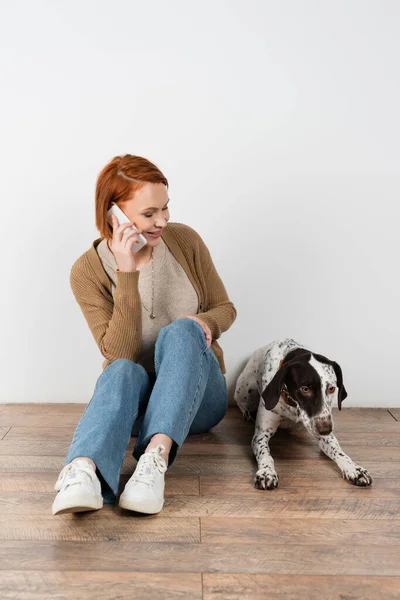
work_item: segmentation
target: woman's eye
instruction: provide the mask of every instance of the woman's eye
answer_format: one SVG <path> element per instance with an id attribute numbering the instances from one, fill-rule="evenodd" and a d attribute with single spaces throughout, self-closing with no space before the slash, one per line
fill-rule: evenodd
<path id="1" fill-rule="evenodd" d="M 165 211 L 169 210 L 169 207 L 167 206 L 165 207 L 161 210 Z"/>
<path id="2" fill-rule="evenodd" d="M 148 214 L 144 215 L 146 218 L 150 218 L 154 215 L 152 214 Z"/>

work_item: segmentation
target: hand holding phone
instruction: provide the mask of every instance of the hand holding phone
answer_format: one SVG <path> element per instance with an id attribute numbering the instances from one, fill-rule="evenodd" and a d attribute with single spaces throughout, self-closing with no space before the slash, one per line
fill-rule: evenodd
<path id="1" fill-rule="evenodd" d="M 131 222 L 122 210 L 115 204 L 113 204 L 107 213 L 108 222 L 112 225 L 112 217 L 113 213 L 117 218 L 119 226 L 120 225 Z M 145 237 L 138 232 L 134 241 L 132 247 L 133 252 L 137 252 L 146 245 L 147 241 Z M 128 232 L 130 234 L 137 231 L 136 227 L 132 224 L 131 226 L 124 231 Z"/>
<path id="2" fill-rule="evenodd" d="M 116 259 L 119 270 L 123 272 L 131 272 L 136 271 L 136 264 L 134 256 L 134 252 L 139 251 L 147 242 L 146 240 L 122 211 L 114 204 L 107 213 L 107 219 L 112 224 L 113 230 L 113 236 L 111 244 L 111 249 Z"/>

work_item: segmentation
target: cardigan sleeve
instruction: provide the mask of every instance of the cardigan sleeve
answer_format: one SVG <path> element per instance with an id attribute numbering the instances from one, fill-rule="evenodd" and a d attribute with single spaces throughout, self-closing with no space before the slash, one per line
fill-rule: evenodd
<path id="1" fill-rule="evenodd" d="M 141 352 L 142 334 L 142 320 L 140 295 L 138 290 L 139 272 L 116 272 L 116 286 L 113 302 L 106 289 L 105 291 L 90 265 L 81 257 L 72 267 L 70 275 L 70 283 L 75 298 L 85 318 L 102 355 L 110 362 L 120 358 L 125 358 L 136 362 Z"/>
<path id="2" fill-rule="evenodd" d="M 211 257 L 210 252 L 200 236 L 198 235 L 199 253 L 203 271 L 204 268 L 204 279 L 206 291 L 207 302 L 207 306 L 204 307 L 204 311 L 195 316 L 207 324 L 211 331 L 213 340 L 218 339 L 222 333 L 228 330 L 236 319 L 237 312 L 233 304 L 229 298 L 223 283 L 216 269 Z"/>

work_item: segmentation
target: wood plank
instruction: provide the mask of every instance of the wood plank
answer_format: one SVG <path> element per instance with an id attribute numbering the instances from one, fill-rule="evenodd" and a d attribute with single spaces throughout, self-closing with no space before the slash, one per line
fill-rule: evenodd
<path id="1" fill-rule="evenodd" d="M 284 477 L 279 477 L 279 485 L 277 491 L 280 499 L 304 499 L 345 498 L 354 497 L 359 498 L 364 492 L 357 487 L 340 478 L 333 483 L 331 479 L 313 479 L 309 477 Z M 254 488 L 253 475 L 246 476 L 224 477 L 217 478 L 204 476 L 200 477 L 200 495 L 222 497 L 236 496 L 260 499 L 260 494 L 271 493 Z M 365 492 L 368 498 L 400 498 L 400 481 L 395 479 L 377 479 Z"/>
<path id="2" fill-rule="evenodd" d="M 281 500 L 278 490 L 271 491 L 251 500 L 245 497 L 183 496 L 166 498 L 163 510 L 163 516 L 188 517 L 203 517 L 207 516 L 236 518 L 248 516 L 256 518 L 273 519 L 280 517 L 309 519 L 313 518 L 326 519 L 362 519 L 393 520 L 400 519 L 400 504 L 398 499 L 368 498 L 368 490 L 360 489 L 360 497 L 338 498 Z"/>
<path id="3" fill-rule="evenodd" d="M 321 575 L 400 576 L 400 563 L 398 559 L 398 547 L 380 546 L 347 546 L 321 545 L 317 547 L 295 544 L 275 544 L 272 550 L 268 545 L 236 544 L 225 545 L 220 544 L 150 543 L 135 544 L 133 551 L 132 542 L 92 542 L 24 541 L 4 540 L 0 545 L 0 570 L 9 570 L 68 571 L 72 570 L 93 571 L 125 571 L 169 573 L 204 573 L 208 572 L 237 573 L 261 573 Z"/>
<path id="4" fill-rule="evenodd" d="M 398 422 L 391 416 L 389 420 L 385 418 L 382 422 L 378 419 L 363 420 L 360 415 L 359 418 L 339 420 L 334 417 L 334 424 L 335 432 L 338 436 L 343 432 L 347 432 L 366 433 L 373 432 L 398 433 L 399 429 Z M 216 438 L 220 436 L 232 436 L 236 439 L 245 437 L 247 439 L 251 438 L 254 428 L 254 423 L 247 423 L 239 418 L 233 418 L 229 419 L 225 418 L 207 434 L 199 434 L 192 436 L 194 438 L 210 435 L 210 441 L 213 441 L 213 435 Z M 297 426 L 298 430 L 305 430 L 301 424 Z M 382 414 L 388 414 L 387 411 L 382 411 Z M 208 439 L 205 436 L 204 442 Z"/>
<path id="5" fill-rule="evenodd" d="M 275 600 L 297 600 L 301 599 L 314 600 L 348 600 L 352 599 L 373 600 L 399 600 L 400 578 L 394 577 L 358 577 L 324 576 L 284 575 L 259 575 L 206 573 L 203 577 L 204 594 L 203 600 L 265 600 L 269 598 Z"/>
<path id="6" fill-rule="evenodd" d="M 3 411 L 6 405 L 7 404 L 0 404 L 0 413 Z"/>
<path id="7" fill-rule="evenodd" d="M 400 447 L 400 431 L 398 427 L 396 431 L 388 432 L 356 432 L 347 430 L 339 432 L 335 430 L 335 434 L 342 446 L 355 447 L 369 446 L 378 447 L 392 447 L 396 448 Z M 303 429 L 298 430 L 280 430 L 274 435 L 272 439 L 277 445 L 281 445 L 285 444 L 289 445 L 294 444 L 304 445 L 309 444 L 317 447 L 317 443 L 313 436 Z M 7 437 L 12 436 L 10 431 Z M 232 443 L 237 443 L 236 441 L 232 440 Z"/>
<path id="8" fill-rule="evenodd" d="M 353 408 L 344 406 L 340 412 L 337 407 L 333 407 L 332 414 L 338 419 L 343 420 L 350 419 L 351 421 L 359 419 L 369 420 L 390 421 L 390 416 L 387 411 L 393 409 L 381 408 L 369 408 L 355 407 Z M 244 420 L 242 414 L 237 406 L 230 406 L 228 409 L 224 419 L 231 420 Z M 64 405 L 68 407 L 68 404 Z"/>
<path id="9" fill-rule="evenodd" d="M 400 447 L 398 446 L 387 447 L 359 446 L 347 446 L 346 444 L 342 444 L 342 449 L 351 457 L 353 461 L 360 464 L 364 467 L 369 469 L 369 465 L 364 463 L 375 460 L 379 454 L 379 459 L 388 463 L 395 462 L 400 460 Z M 321 458 L 325 458 L 321 452 Z"/>
<path id="10" fill-rule="evenodd" d="M 58 475 L 64 464 L 64 456 L 16 456 L 12 455 L 0 455 L 0 473 L 11 472 L 51 472 Z"/>
<path id="11" fill-rule="evenodd" d="M 273 439 L 270 444 L 271 454 L 275 460 L 287 460 L 285 459 L 298 460 L 317 459 L 320 457 L 325 460 L 325 455 L 322 453 L 317 444 L 312 441 L 302 443 L 295 440 L 287 442 L 286 445 Z M 184 444 L 180 451 L 180 455 L 185 457 L 197 455 L 200 459 L 205 456 L 224 457 L 244 457 L 252 458 L 253 454 L 250 445 L 246 446 L 233 444 Z M 355 462 L 364 462 L 376 459 L 378 452 L 380 460 L 391 462 L 400 460 L 400 446 L 396 444 L 385 446 L 364 445 L 360 446 L 343 443 L 341 445 L 344 452 L 350 455 Z"/>
<path id="12" fill-rule="evenodd" d="M 242 543 L 249 544 L 268 544 L 271 548 L 275 543 L 300 544 L 316 546 L 327 543 L 336 545 L 343 544 L 352 545 L 369 544 L 398 546 L 397 551 L 400 557 L 400 529 L 393 526 L 393 520 L 345 520 L 282 518 L 269 519 L 251 518 L 226 518 L 204 517 L 201 520 L 201 538 L 203 543 L 232 544 Z"/>
<path id="13" fill-rule="evenodd" d="M 335 406 L 332 411 L 333 417 L 338 421 L 346 421 L 361 420 L 374 422 L 378 421 L 383 422 L 390 422 L 391 418 L 387 408 L 358 408 L 360 407 L 351 408 L 344 407 L 340 412 Z M 229 408 L 223 420 L 239 420 L 243 421 L 243 416 L 239 409 L 235 406 Z"/>
<path id="14" fill-rule="evenodd" d="M 204 456 L 215 457 L 245 457 L 252 459 L 253 453 L 250 444 L 245 445 L 241 444 L 232 444 L 192 443 L 192 444 L 185 442 L 181 448 L 179 454 L 180 457 L 197 456 L 200 461 Z M 313 456 L 315 456 L 315 452 L 312 452 Z M 308 455 L 312 454 L 308 451 Z"/>
<path id="15" fill-rule="evenodd" d="M 186 476 L 190 475 L 225 476 L 247 475 L 255 473 L 256 464 L 253 458 L 247 457 L 213 457 L 205 456 L 199 457 L 195 456 L 179 456 L 171 470 L 177 476 Z M 340 469 L 330 460 L 322 455 L 315 459 L 305 460 L 277 460 L 276 464 L 279 476 L 288 476 L 322 478 L 341 478 Z M 374 479 L 381 478 L 400 478 L 400 461 L 396 462 L 377 461 L 375 456 L 375 460 L 370 460 L 364 466 L 369 469 Z M 130 466 L 128 459 L 122 468 L 129 470 Z"/>
<path id="16" fill-rule="evenodd" d="M 7 436 L 8 441 L 51 441 L 55 440 L 60 442 L 62 441 L 71 443 L 75 431 L 75 427 L 48 427 L 12 426 Z"/>
<path id="17" fill-rule="evenodd" d="M 366 432 L 370 431 L 375 432 L 385 431 L 390 432 L 398 432 L 398 425 L 387 409 L 353 408 L 350 408 L 339 411 L 334 408 L 332 412 L 336 433 L 343 431 Z M 227 428 L 231 429 L 238 428 L 245 432 L 249 431 L 250 426 L 254 429 L 254 423 L 245 422 L 239 410 L 235 407 L 230 407 L 226 415 L 220 424 L 213 428 L 212 432 L 221 431 Z"/>
<path id="18" fill-rule="evenodd" d="M 236 518 L 245 517 L 272 519 L 279 517 L 286 517 L 308 519 L 314 518 L 325 519 L 360 519 L 395 520 L 400 518 L 400 504 L 397 498 L 368 498 L 368 490 L 360 489 L 360 497 L 338 498 L 310 498 L 290 500 L 280 498 L 278 490 L 270 492 L 260 492 L 259 498 L 237 497 L 191 496 L 179 495 L 166 495 L 162 516 L 170 518 L 203 517 L 207 516 Z M 0 515 L 14 516 L 19 515 L 46 515 L 51 514 L 51 507 L 55 494 L 35 492 L 1 492 L 0 497 Z M 101 510 L 107 510 L 106 506 Z"/>
<path id="19" fill-rule="evenodd" d="M 254 460 L 250 458 L 232 457 L 201 457 L 195 456 L 179 456 L 169 472 L 173 477 L 222 476 L 248 476 L 254 473 L 256 465 Z M 333 462 L 323 456 L 313 460 L 290 460 L 276 461 L 279 477 L 295 477 L 328 478 L 336 479 L 341 477 L 339 470 Z M 0 456 L 0 473 L 13 472 L 52 472 L 58 474 L 64 463 L 64 456 L 15 456 L 11 454 Z M 370 471 L 374 479 L 387 478 L 400 478 L 400 461 L 388 463 L 381 461 L 374 460 L 365 465 Z M 121 474 L 133 474 L 136 462 L 131 456 L 127 456 L 121 470 Z"/>
<path id="20" fill-rule="evenodd" d="M 86 404 L 53 404 L 45 403 L 41 404 L 33 403 L 26 403 L 24 404 L 7 404 L 0 413 L 0 426 L 8 426 L 55 427 L 59 426 L 66 427 L 75 427 L 84 411 Z"/>
<path id="21" fill-rule="evenodd" d="M 386 408 L 348 408 L 344 407 L 340 412 L 337 408 L 333 408 L 332 412 L 334 419 L 338 422 L 352 421 L 350 422 L 361 420 L 367 422 L 391 422 L 391 417 Z"/>
<path id="22" fill-rule="evenodd" d="M 35 440 L 17 441 L 11 440 L 7 437 L 0 441 L 0 455 L 29 456 L 60 456 L 65 457 L 69 449 L 70 441 L 58 440 L 41 441 Z M 253 456 L 250 446 L 232 445 L 214 447 L 206 445 L 191 445 L 183 446 L 179 459 L 194 457 L 193 462 L 201 462 L 205 456 L 211 460 L 215 459 L 217 462 L 222 459 L 228 460 L 232 457 L 253 463 Z M 273 439 L 270 445 L 271 453 L 275 460 L 299 460 L 316 459 L 327 460 L 316 444 L 311 440 L 301 440 L 293 438 L 289 443 L 282 443 Z M 373 446 L 352 446 L 347 449 L 344 443 L 342 447 L 344 451 L 349 453 L 353 461 L 362 463 L 375 460 L 377 456 L 377 449 Z M 379 459 L 387 463 L 400 461 L 400 446 L 379 447 Z M 133 448 L 134 441 L 132 440 L 128 447 L 128 461 Z"/>
<path id="23" fill-rule="evenodd" d="M 8 439 L 0 440 L 0 455 L 6 455 L 11 454 L 23 456 L 27 455 L 50 456 L 61 456 L 65 457 L 69 449 L 70 443 L 71 442 L 54 440 L 42 441 L 33 440 L 21 441 L 7 440 Z"/>
<path id="24" fill-rule="evenodd" d="M 232 444 L 250 445 L 254 430 L 254 426 L 244 428 L 232 426 L 223 420 L 220 424 L 208 432 L 188 436 L 185 441 L 184 446 L 193 444 L 197 445 L 202 444 L 211 444 L 215 445 L 220 444 Z"/>
<path id="25" fill-rule="evenodd" d="M 47 515 L 29 514 L 0 514 L 0 540 L 43 540 L 76 541 L 131 541 L 136 543 L 147 542 L 177 542 L 200 543 L 200 527 L 198 518 L 163 518 L 157 515 L 151 516 L 141 516 L 125 511 L 116 511 L 108 504 L 100 511 L 54 517 L 49 510 Z"/>
<path id="26" fill-rule="evenodd" d="M 253 434 L 253 430 L 247 434 L 240 432 L 235 428 L 227 428 L 220 433 L 211 432 L 190 436 L 186 439 L 181 451 L 185 450 L 189 453 L 194 454 L 194 449 L 202 446 L 207 448 L 210 447 L 218 453 L 218 446 L 232 446 L 230 445 L 250 446 Z M 356 432 L 349 430 L 335 431 L 335 434 L 342 445 L 351 446 L 400 447 L 400 432 L 399 427 L 395 425 L 395 430 L 378 432 L 374 431 L 368 432 Z M 287 431 L 289 430 L 279 430 L 272 439 L 274 444 L 278 445 L 283 444 L 289 445 L 295 443 L 308 443 L 311 445 L 318 446 L 312 435 L 304 430 Z M 12 428 L 7 437 L 9 439 L 16 437 L 13 431 L 18 428 Z M 23 439 L 32 439 L 28 431 L 26 435 Z M 37 437 L 34 429 L 31 435 Z"/>
<path id="27" fill-rule="evenodd" d="M 349 431 L 335 432 L 340 444 L 345 448 L 372 446 L 376 448 L 387 447 L 400 448 L 400 427 L 398 430 L 394 432 L 368 432 L 367 435 L 365 433 Z M 7 437 L 11 435 L 10 431 Z"/>
<path id="28" fill-rule="evenodd" d="M 17 472 L 15 473 L 4 473 L 0 478 L 0 492 L 27 492 L 54 493 L 54 485 L 57 478 L 57 474 L 52 472 L 39 472 L 35 473 L 29 472 Z M 166 495 L 199 495 L 199 479 L 196 477 L 175 477 L 167 472 L 166 481 L 166 487 L 165 491 Z M 128 474 L 120 476 L 120 487 L 123 488 L 129 478 Z"/>
<path id="29" fill-rule="evenodd" d="M 1 428 L 0 426 L 0 440 L 4 439 L 4 438 L 10 430 L 11 429 L 10 427 L 6 427 L 2 426 Z"/>
<path id="30" fill-rule="evenodd" d="M 20 404 L 5 404 L 0 411 L 0 426 L 75 427 L 86 407 L 84 403 L 22 403 Z M 372 424 L 388 424 L 393 423 L 393 418 L 386 409 L 356 408 L 344 408 L 341 412 L 333 408 L 333 415 L 336 425 L 350 423 L 357 427 Z M 245 422 L 242 415 L 237 407 L 230 407 L 222 422 L 212 430 L 217 432 L 223 423 L 231 427 L 239 427 L 246 429 L 255 425 Z M 389 409 L 396 412 L 400 409 Z"/>
<path id="31" fill-rule="evenodd" d="M 200 573 L 181 573 L 179 577 L 172 573 L 152 573 L 83 571 L 15 571 L 0 571 L 0 595 L 3 600 L 13 599 L 26 600 L 49 600 L 53 598 L 60 600 L 84 600 L 93 599 L 100 600 L 131 599 L 136 598 L 142 600 L 181 600 L 187 598 L 195 600 L 202 600 L 202 582 Z"/>

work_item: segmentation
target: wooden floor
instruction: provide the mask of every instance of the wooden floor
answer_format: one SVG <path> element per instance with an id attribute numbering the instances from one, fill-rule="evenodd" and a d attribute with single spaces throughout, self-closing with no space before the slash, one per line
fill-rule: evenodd
<path id="1" fill-rule="evenodd" d="M 370 470 L 374 478 L 373 486 L 368 489 L 354 487 L 342 480 L 335 465 L 320 453 L 312 440 L 304 433 L 278 433 L 271 444 L 280 480 L 279 489 L 270 492 L 254 490 L 252 482 L 255 466 L 249 445 L 253 428 L 243 422 L 237 409 L 232 407 L 221 424 L 211 433 L 188 438 L 167 478 L 165 507 L 159 516 L 140 516 L 107 504 L 101 511 L 76 515 L 52 516 L 53 487 L 84 405 L 0 405 L 0 599 L 36 600 L 57 599 L 138 599 L 271 600 L 400 599 L 400 410 L 347 409 L 335 414 L 336 432 L 344 448 L 354 460 Z M 125 483 L 135 467 L 129 451 L 122 471 L 121 484 Z"/>

